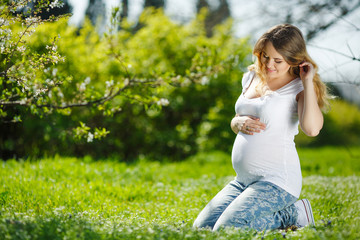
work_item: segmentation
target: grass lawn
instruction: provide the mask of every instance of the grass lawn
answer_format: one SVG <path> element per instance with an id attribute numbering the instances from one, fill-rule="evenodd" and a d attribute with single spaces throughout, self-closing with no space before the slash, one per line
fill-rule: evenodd
<path id="1" fill-rule="evenodd" d="M 198 213 L 215 194 L 235 176 L 231 164 L 230 155 L 219 152 L 200 154 L 178 163 L 162 163 L 143 160 L 130 164 L 121 163 L 114 160 L 94 161 L 87 158 L 82 159 L 58 157 L 29 162 L 8 161 L 0 163 L 0 239 L 240 239 L 360 239 L 360 148 L 329 148 L 303 149 L 299 150 L 304 175 L 302 196 L 311 200 L 316 224 L 314 228 L 308 227 L 295 231 L 270 231 L 266 232 L 244 231 L 230 228 L 216 232 L 192 229 L 192 224 Z"/>

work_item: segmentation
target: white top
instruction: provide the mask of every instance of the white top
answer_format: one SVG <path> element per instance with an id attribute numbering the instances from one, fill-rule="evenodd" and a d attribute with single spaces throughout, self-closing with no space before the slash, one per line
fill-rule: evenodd
<path id="1" fill-rule="evenodd" d="M 243 92 L 239 97 L 235 105 L 236 114 L 259 117 L 260 121 L 266 124 L 266 129 L 253 135 L 244 134 L 241 132 L 238 133 L 233 146 L 232 155 L 232 161 L 233 167 L 237 174 L 236 179 L 246 185 L 256 181 L 268 181 L 280 187 L 296 197 L 299 197 L 302 185 L 302 180 L 300 164 L 294 141 L 294 137 L 298 132 L 298 119 L 296 95 L 304 89 L 300 78 L 295 79 L 290 82 L 281 88 L 266 95 L 258 98 L 249 99 L 244 96 L 244 92 L 249 86 L 255 74 L 254 72 L 249 72 L 244 75 L 242 80 Z"/>

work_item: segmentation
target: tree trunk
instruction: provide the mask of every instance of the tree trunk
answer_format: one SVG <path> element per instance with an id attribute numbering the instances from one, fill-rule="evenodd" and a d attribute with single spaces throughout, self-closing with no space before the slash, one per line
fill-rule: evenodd
<path id="1" fill-rule="evenodd" d="M 163 0 L 145 0 L 144 8 L 151 7 L 159 8 L 163 8 L 165 3 L 165 1 Z"/>
<path id="2" fill-rule="evenodd" d="M 206 36 L 211 37 L 213 33 L 213 29 L 216 25 L 221 23 L 229 17 L 230 17 L 230 12 L 227 0 L 219 0 L 220 4 L 218 8 L 214 10 L 211 10 L 207 1 L 205 0 L 199 0 L 197 4 L 197 9 L 198 13 L 204 7 L 208 9 L 208 14 L 205 20 L 205 24 Z"/>
<path id="3" fill-rule="evenodd" d="M 122 0 L 122 4 L 121 15 L 121 19 L 129 17 L 128 16 L 128 9 L 129 5 L 128 4 L 128 0 Z"/>
<path id="4" fill-rule="evenodd" d="M 102 25 L 100 26 L 104 25 L 105 17 L 105 5 L 102 0 L 90 0 L 89 3 L 88 7 L 86 11 L 86 15 L 88 16 L 91 21 L 93 25 L 96 25 L 99 20 L 102 22 L 98 24 Z"/>

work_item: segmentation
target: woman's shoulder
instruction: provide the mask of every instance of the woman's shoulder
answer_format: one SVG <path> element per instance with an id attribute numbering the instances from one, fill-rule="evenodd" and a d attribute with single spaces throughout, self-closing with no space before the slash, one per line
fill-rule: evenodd
<path id="1" fill-rule="evenodd" d="M 242 80 L 242 85 L 243 89 L 245 86 L 245 88 L 248 87 L 248 86 L 255 75 L 255 71 L 249 71 L 245 73 L 244 74 Z"/>

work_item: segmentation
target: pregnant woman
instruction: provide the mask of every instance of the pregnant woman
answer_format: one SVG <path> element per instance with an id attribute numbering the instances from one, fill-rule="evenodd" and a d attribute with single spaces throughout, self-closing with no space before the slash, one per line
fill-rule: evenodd
<path id="1" fill-rule="evenodd" d="M 315 224 L 310 203 L 307 199 L 297 200 L 300 195 L 302 184 L 302 178 L 300 164 L 293 137 L 298 133 L 298 124 L 307 136 L 317 136 L 323 125 L 323 116 L 321 110 L 328 106 L 328 96 L 326 87 L 317 73 L 317 66 L 307 53 L 305 41 L 299 29 L 293 25 L 283 24 L 272 28 L 262 35 L 255 45 L 253 53 L 257 58 L 255 63 L 249 67 L 249 72 L 244 75 L 242 81 L 242 92 L 235 105 L 236 114 L 231 123 L 232 130 L 237 134 L 232 151 L 232 163 L 237 177 L 232 181 L 213 198 L 201 212 L 194 223 L 194 227 L 208 227 L 214 230 L 224 227 L 230 226 L 260 230 L 271 229 L 281 229 L 293 226 L 302 227 Z"/>

